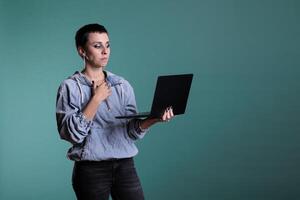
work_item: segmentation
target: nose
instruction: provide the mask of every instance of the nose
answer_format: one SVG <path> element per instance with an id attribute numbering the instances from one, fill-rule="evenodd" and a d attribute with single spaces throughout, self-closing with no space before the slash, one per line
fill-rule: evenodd
<path id="1" fill-rule="evenodd" d="M 108 48 L 107 47 L 103 47 L 102 54 L 106 55 L 108 52 Z"/>

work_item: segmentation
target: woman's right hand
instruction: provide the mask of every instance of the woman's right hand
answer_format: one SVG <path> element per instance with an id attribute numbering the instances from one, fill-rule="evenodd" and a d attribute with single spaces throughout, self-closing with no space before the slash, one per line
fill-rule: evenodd
<path id="1" fill-rule="evenodd" d="M 107 99 L 107 97 L 111 95 L 111 90 L 109 86 L 108 86 L 106 82 L 104 82 L 101 84 L 94 83 L 94 81 L 92 81 L 92 97 L 86 106 L 83 111 L 84 116 L 89 120 L 93 120 L 94 117 L 98 109 L 100 103 L 105 100 Z"/>
<path id="2" fill-rule="evenodd" d="M 93 97 L 97 99 L 98 102 L 103 101 L 108 98 L 111 94 L 111 89 L 106 82 L 103 82 L 100 84 L 99 85 L 93 81 L 92 80 L 93 92 L 92 90 L 93 96 Z"/>

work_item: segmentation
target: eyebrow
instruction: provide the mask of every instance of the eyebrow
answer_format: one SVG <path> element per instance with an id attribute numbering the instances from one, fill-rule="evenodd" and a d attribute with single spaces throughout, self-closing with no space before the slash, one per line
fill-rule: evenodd
<path id="1" fill-rule="evenodd" d="M 99 44 L 97 43 L 102 44 L 102 42 L 101 42 L 94 42 L 91 44 Z M 106 44 L 110 42 L 108 41 L 107 41 Z"/>

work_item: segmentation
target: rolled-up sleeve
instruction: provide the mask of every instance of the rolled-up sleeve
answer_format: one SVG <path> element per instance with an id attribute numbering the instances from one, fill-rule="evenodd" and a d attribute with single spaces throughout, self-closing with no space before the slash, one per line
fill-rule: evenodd
<path id="1" fill-rule="evenodd" d="M 72 86 L 62 82 L 58 90 L 56 104 L 56 114 L 57 128 L 61 138 L 68 141 L 73 144 L 79 143 L 83 142 L 86 136 L 88 136 L 92 123 L 92 121 L 87 120 L 83 114 L 80 108 L 80 94 L 76 94 L 76 90 Z"/>
<path id="2" fill-rule="evenodd" d="M 128 132 L 129 137 L 135 140 L 140 139 L 144 137 L 148 130 L 149 129 L 141 129 L 140 126 L 140 121 L 142 120 L 138 119 L 133 119 L 131 120 L 130 120 L 127 126 Z"/>

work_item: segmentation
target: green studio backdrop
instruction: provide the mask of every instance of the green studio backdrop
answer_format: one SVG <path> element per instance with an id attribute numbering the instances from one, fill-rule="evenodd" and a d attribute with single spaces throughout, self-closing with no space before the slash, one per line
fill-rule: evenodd
<path id="1" fill-rule="evenodd" d="M 71 177 L 73 162 L 66 159 L 66 152 L 70 144 L 60 139 L 56 129 L 55 114 L 56 91 L 61 81 L 81 68 L 83 64 L 76 51 L 74 41 L 75 31 L 82 25 L 95 22 L 103 24 L 109 29 L 111 44 L 111 59 L 106 69 L 127 78 L 134 87 L 138 105 L 140 111 L 150 110 L 157 75 L 165 74 L 195 73 L 185 116 L 178 116 L 170 123 L 159 124 L 151 129 L 144 139 L 137 142 L 140 151 L 135 161 L 144 188 L 146 199 L 155 200 L 171 199 L 176 200 L 188 199 L 225 200 L 287 200 L 300 199 L 300 137 L 299 133 L 300 61 L 300 2 L 295 0 L 192 0 L 180 1 L 170 0 L 134 1 L 94 0 L 87 1 L 33 0 L 0 0 L 0 44 L 1 72 L 0 87 L 1 91 L 0 116 L 0 199 L 7 200 L 23 199 L 36 200 L 75 199 L 71 184 Z"/>

